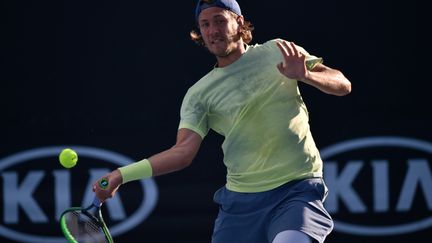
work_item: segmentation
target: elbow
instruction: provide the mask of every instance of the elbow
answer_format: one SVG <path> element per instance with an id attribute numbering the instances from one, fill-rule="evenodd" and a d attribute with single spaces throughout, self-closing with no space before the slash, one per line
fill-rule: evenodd
<path id="1" fill-rule="evenodd" d="M 344 96 L 350 94 L 352 90 L 352 86 L 350 81 L 341 73 L 340 72 L 339 78 L 339 82 L 338 88 L 336 93 L 335 91 L 335 95 L 340 96 Z"/>
<path id="2" fill-rule="evenodd" d="M 180 161 L 179 166 L 180 168 L 178 169 L 183 169 L 188 167 L 192 164 L 193 158 L 186 157 L 184 158 Z"/>
<path id="3" fill-rule="evenodd" d="M 350 94 L 352 89 L 351 84 L 351 83 L 340 71 L 334 70 L 331 76 L 332 76 L 328 82 L 324 82 L 324 86 L 321 90 L 328 94 L 334 95 L 337 96 L 344 96 Z"/>
<path id="4" fill-rule="evenodd" d="M 339 88 L 337 94 L 334 95 L 340 96 L 344 96 L 350 94 L 352 89 L 351 82 L 347 79 L 343 73 L 339 71 L 337 77 L 338 75 L 339 84 Z"/>
<path id="5" fill-rule="evenodd" d="M 182 169 L 187 167 L 191 165 L 199 149 L 201 141 L 202 141 L 201 137 L 197 134 L 191 132 L 187 135 L 187 130 L 183 130 L 179 132 L 179 136 L 178 140 L 174 146 L 173 146 L 172 150 L 175 155 L 177 159 L 177 164 L 179 169 Z"/>
<path id="6" fill-rule="evenodd" d="M 346 82 L 346 84 L 344 86 L 344 95 L 347 95 L 351 93 L 352 89 L 351 81 L 350 83 L 347 79 Z"/>
<path id="7" fill-rule="evenodd" d="M 350 94 L 352 89 L 351 83 L 347 80 L 346 81 L 343 85 L 342 84 L 337 95 L 340 96 L 344 96 Z"/>
<path id="8" fill-rule="evenodd" d="M 191 165 L 196 154 L 196 151 L 192 150 L 193 149 L 188 149 L 184 147 L 179 147 L 178 153 L 179 151 L 178 169 L 183 169 L 190 166 Z"/>

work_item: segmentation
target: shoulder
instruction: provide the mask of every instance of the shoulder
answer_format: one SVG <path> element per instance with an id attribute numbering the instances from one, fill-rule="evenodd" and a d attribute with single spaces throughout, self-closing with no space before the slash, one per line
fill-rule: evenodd
<path id="1" fill-rule="evenodd" d="M 271 50 L 277 48 L 277 42 L 280 41 L 284 41 L 281 39 L 271 39 L 273 40 L 269 40 L 263 43 L 255 44 L 250 46 L 251 49 L 254 50 Z"/>
<path id="2" fill-rule="evenodd" d="M 280 51 L 280 50 L 277 45 L 278 42 L 281 43 L 285 41 L 288 42 L 293 42 L 289 40 L 285 40 L 280 38 L 276 38 L 268 41 L 263 44 L 263 46 L 266 46 L 271 49 Z M 311 55 L 301 46 L 295 43 L 296 47 L 303 53 L 307 56 Z"/>
<path id="3" fill-rule="evenodd" d="M 215 74 L 214 70 L 211 70 L 211 71 L 201 78 L 191 86 L 189 88 L 187 91 L 186 96 L 201 96 L 203 92 L 205 92 L 211 84 L 215 78 Z"/>
<path id="4" fill-rule="evenodd" d="M 279 38 L 275 38 L 267 41 L 261 44 L 256 44 L 251 46 L 250 45 L 251 49 L 258 51 L 266 51 L 275 53 L 279 54 L 280 52 L 280 50 L 277 44 L 277 43 L 281 43 L 285 41 L 290 42 L 290 41 Z M 296 45 L 301 51 L 307 53 L 304 49 L 303 47 Z"/>
<path id="5" fill-rule="evenodd" d="M 277 47 L 277 42 L 281 42 L 284 40 L 280 39 L 272 39 L 265 42 L 259 44 L 251 45 L 249 47 L 251 56 L 258 57 L 259 57 L 259 60 L 268 59 L 272 60 L 281 61 L 283 57 L 281 52 L 278 46 Z"/>

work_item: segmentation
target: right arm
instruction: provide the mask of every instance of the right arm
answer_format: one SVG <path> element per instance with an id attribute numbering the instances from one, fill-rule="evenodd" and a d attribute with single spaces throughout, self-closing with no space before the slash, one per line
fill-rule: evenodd
<path id="1" fill-rule="evenodd" d="M 153 172 L 153 176 L 161 175 L 180 170 L 190 165 L 192 161 L 196 155 L 199 149 L 200 145 L 202 141 L 201 137 L 196 133 L 188 129 L 183 128 L 178 131 L 176 144 L 174 146 L 167 150 L 152 156 L 149 159 Z"/>
<path id="2" fill-rule="evenodd" d="M 148 159 L 150 163 L 152 171 L 152 176 L 157 176 L 180 170 L 190 165 L 197 153 L 203 139 L 196 133 L 188 129 L 183 129 L 178 130 L 176 143 L 173 147 L 160 153 L 153 155 Z M 120 186 L 123 182 L 123 179 L 119 169 L 117 169 L 102 177 L 108 179 L 109 187 L 104 190 L 97 186 L 98 180 L 93 185 L 93 190 L 102 203 L 106 199 L 113 197 Z"/>

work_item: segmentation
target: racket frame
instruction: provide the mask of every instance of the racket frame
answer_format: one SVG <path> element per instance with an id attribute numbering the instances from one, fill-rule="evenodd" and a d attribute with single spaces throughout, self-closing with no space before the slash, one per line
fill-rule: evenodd
<path id="1" fill-rule="evenodd" d="M 60 218 L 60 226 L 63 233 L 65 237 L 69 243 L 78 243 L 78 242 L 70 232 L 67 227 L 66 220 L 64 216 L 66 213 L 75 212 L 79 213 L 84 214 L 92 220 L 97 226 L 101 228 L 104 235 L 108 243 L 112 243 L 114 242 L 112 237 L 103 219 L 101 209 L 101 204 L 99 200 L 98 200 L 96 196 L 93 202 L 90 206 L 89 206 L 85 208 L 81 207 L 72 207 L 68 209 L 63 212 Z M 89 212 L 92 208 L 96 208 L 96 216 Z"/>

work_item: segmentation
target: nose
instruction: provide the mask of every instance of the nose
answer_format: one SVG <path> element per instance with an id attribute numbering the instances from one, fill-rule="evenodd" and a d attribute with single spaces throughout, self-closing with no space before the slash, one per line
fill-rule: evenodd
<path id="1" fill-rule="evenodd" d="M 215 25 L 214 24 L 210 24 L 208 27 L 207 31 L 209 32 L 207 33 L 211 35 L 218 34 L 220 33 L 220 29 Z"/>

